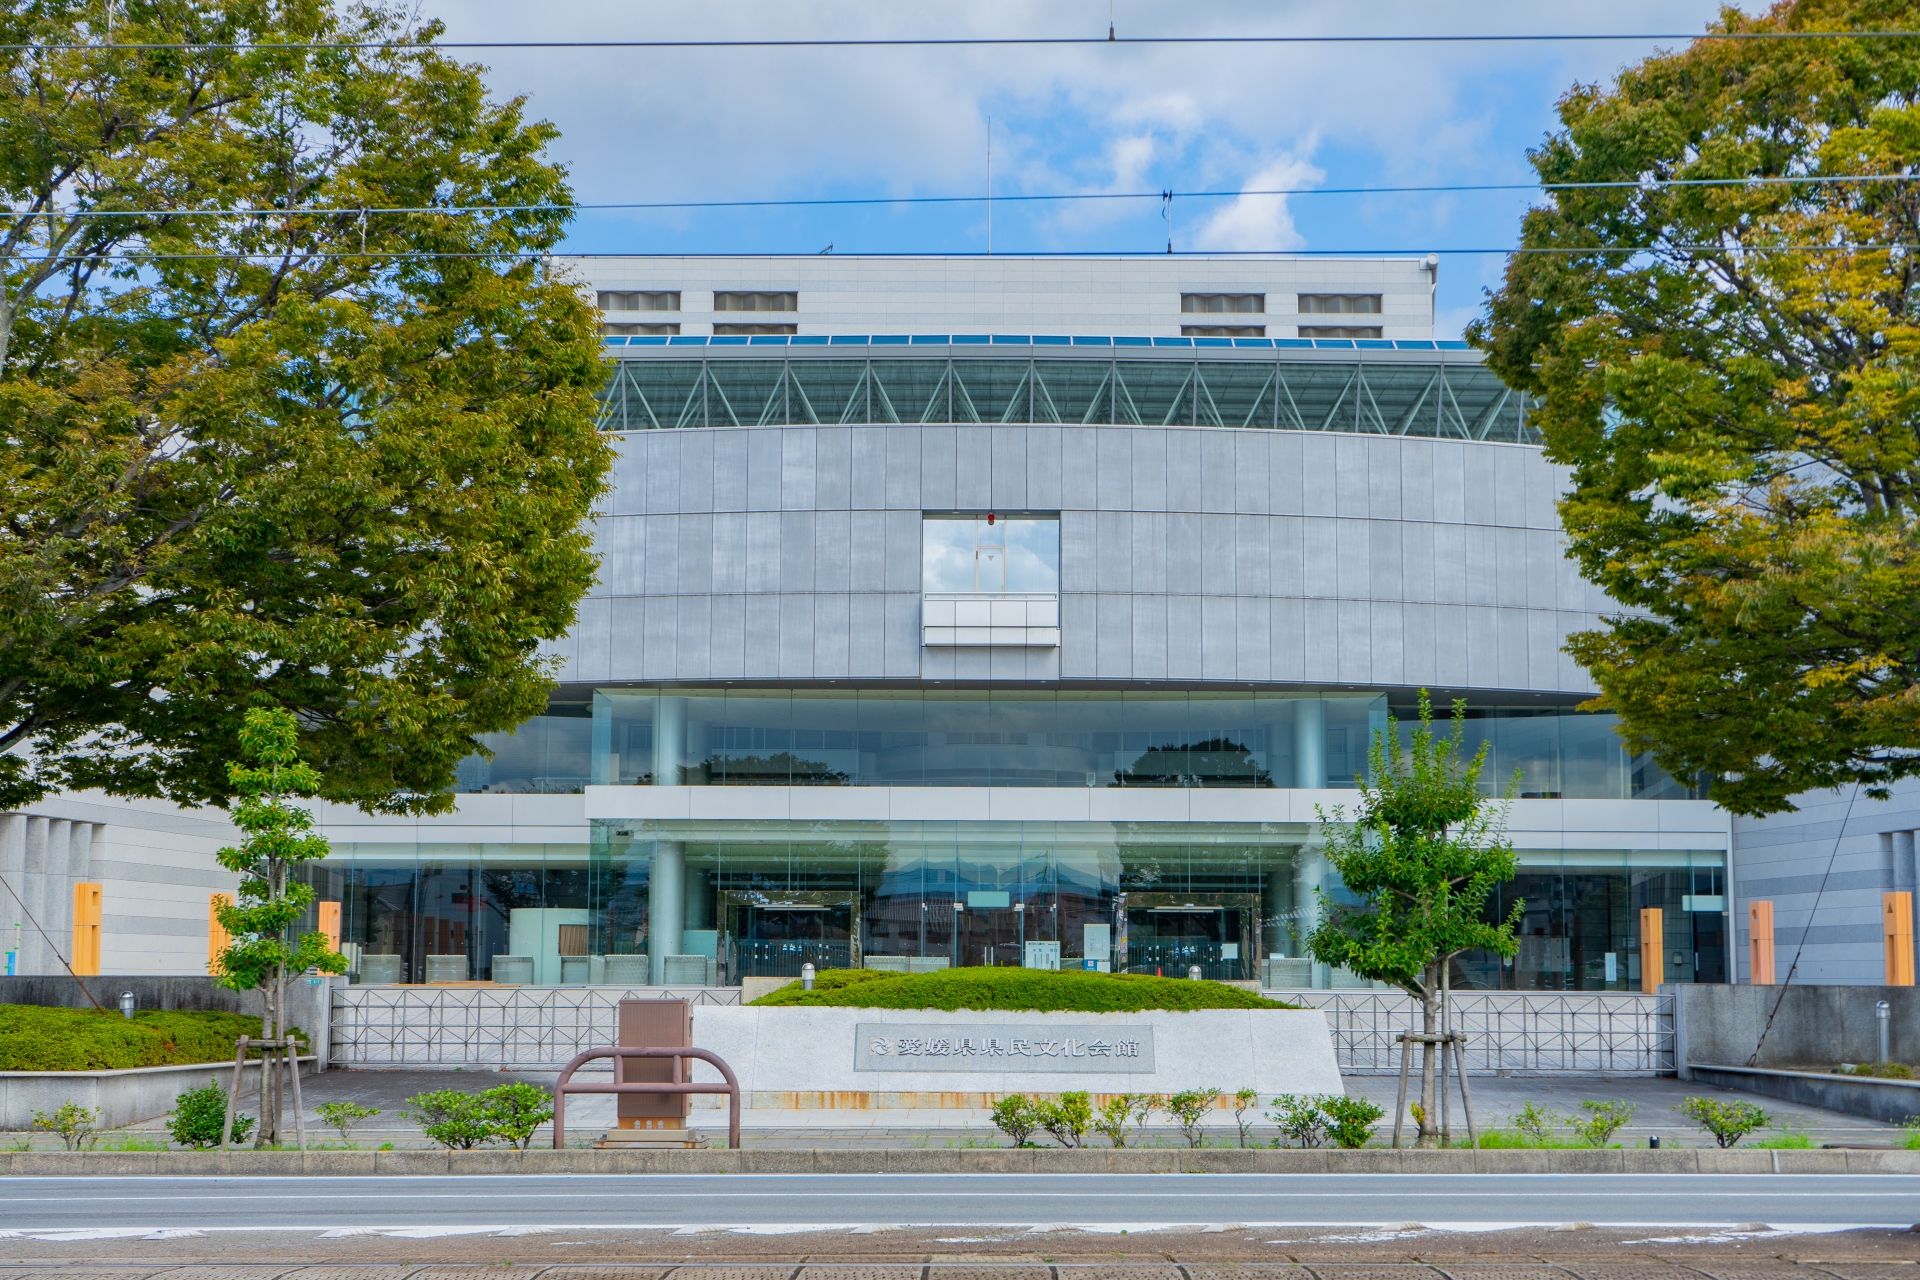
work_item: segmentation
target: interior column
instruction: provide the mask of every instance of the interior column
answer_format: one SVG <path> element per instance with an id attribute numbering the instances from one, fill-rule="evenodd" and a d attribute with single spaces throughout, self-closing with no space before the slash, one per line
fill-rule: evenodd
<path id="1" fill-rule="evenodd" d="M 675 841 L 660 841 L 655 843 L 650 870 L 648 900 L 648 944 L 650 979 L 652 986 L 665 985 L 665 960 L 668 955 L 683 954 L 685 893 L 684 843 Z"/>
<path id="2" fill-rule="evenodd" d="M 1295 787 L 1302 789 L 1324 789 L 1327 784 L 1325 756 L 1326 727 L 1326 704 L 1317 698 L 1295 701 L 1294 737 Z"/>

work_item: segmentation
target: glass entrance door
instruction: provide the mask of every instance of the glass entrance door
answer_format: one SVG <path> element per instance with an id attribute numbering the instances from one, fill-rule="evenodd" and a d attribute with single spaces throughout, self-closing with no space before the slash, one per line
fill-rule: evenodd
<path id="1" fill-rule="evenodd" d="M 1127 972 L 1186 978 L 1191 966 L 1199 965 L 1203 979 L 1244 980 L 1255 977 L 1255 931 L 1259 918 L 1259 901 L 1256 895 L 1224 894 L 1132 894 L 1127 903 Z"/>
<path id="2" fill-rule="evenodd" d="M 817 969 L 842 969 L 859 967 L 859 959 L 853 933 L 854 903 L 850 897 L 831 898 L 827 895 L 795 895 L 775 901 L 761 895 L 729 894 L 725 904 L 726 936 L 723 943 L 728 959 L 728 971 L 732 981 L 745 976 L 798 977 L 803 964 L 811 962 Z"/>
<path id="3" fill-rule="evenodd" d="M 958 953 L 955 960 L 956 967 L 975 966 L 1021 966 L 1026 935 L 1026 910 L 1010 906 L 1003 908 L 969 908 L 957 913 L 956 945 Z"/>

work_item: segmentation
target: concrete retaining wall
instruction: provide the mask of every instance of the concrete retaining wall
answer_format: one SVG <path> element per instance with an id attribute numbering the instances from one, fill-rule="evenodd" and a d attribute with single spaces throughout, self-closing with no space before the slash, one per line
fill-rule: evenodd
<path id="1" fill-rule="evenodd" d="M 1756 1067 L 1826 1071 L 1841 1062 L 1873 1062 L 1878 1056 L 1875 1004 L 1883 999 L 1891 1004 L 1891 1056 L 1894 1061 L 1920 1064 L 1920 987 L 1854 986 L 1752 986 L 1674 984 L 1661 987 L 1662 994 L 1671 993 L 1675 999 L 1676 1055 L 1680 1078 L 1688 1079 L 1692 1064 L 1744 1065 L 1760 1046 Z M 1778 1001 L 1778 1011 L 1762 1044 L 1761 1035 Z"/>
<path id="2" fill-rule="evenodd" d="M 953 1149 L 621 1151 L 603 1150 L 322 1152 L 0 1153 L 0 1173 L 39 1176 L 208 1175 L 313 1176 L 562 1174 L 833 1173 L 1481 1173 L 1528 1174 L 1573 1173 L 1850 1173 L 1920 1174 L 1920 1150 L 1719 1150 L 1715 1149 L 1486 1151 L 1461 1150 L 1147 1149 L 996 1149 Z"/>
<path id="3" fill-rule="evenodd" d="M 34 1111 L 52 1112 L 68 1101 L 100 1111 L 99 1127 L 115 1128 L 159 1117 L 171 1110 L 179 1093 L 204 1086 L 211 1078 L 224 1088 L 230 1085 L 234 1065 L 226 1064 L 197 1064 L 92 1072 L 0 1072 L 0 1130 L 31 1131 Z M 258 1077 L 258 1063 L 248 1064 L 246 1086 L 252 1088 Z M 301 1058 L 301 1073 L 311 1072 L 314 1058 Z"/>
<path id="4" fill-rule="evenodd" d="M 1920 1115 L 1920 1082 L 1846 1076 L 1832 1074 L 1695 1064 L 1692 1070 L 1694 1079 L 1710 1084 L 1842 1113 L 1867 1117 L 1887 1123 L 1901 1124 Z"/>

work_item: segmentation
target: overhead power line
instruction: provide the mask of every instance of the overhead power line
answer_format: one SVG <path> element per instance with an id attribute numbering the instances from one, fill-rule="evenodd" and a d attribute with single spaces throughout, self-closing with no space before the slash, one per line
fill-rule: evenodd
<path id="1" fill-rule="evenodd" d="M 833 197 L 779 199 L 553 203 L 497 205 L 255 207 L 135 210 L 20 211 L 0 216 L 21 219 L 193 217 L 305 217 L 574 211 L 625 212 L 718 209 L 889 206 L 948 206 L 986 203 L 987 196 Z M 1920 175 L 1903 174 L 1821 175 L 1695 179 L 1658 179 L 1559 183 L 1434 184 L 1366 187 L 1302 187 L 1229 190 L 1047 193 L 993 196 L 994 201 L 1023 203 L 1148 200 L 1418 194 L 1449 194 L 1592 190 L 1724 188 L 1915 182 Z"/>
<path id="2" fill-rule="evenodd" d="M 1116 36 L 793 38 L 660 40 L 576 40 L 440 41 L 418 45 L 402 41 L 288 42 L 245 43 L 241 42 L 28 43 L 0 44 L 0 50 L 61 52 L 99 50 L 150 51 L 282 51 L 443 49 L 458 50 L 636 50 L 985 47 L 1299 45 L 1584 43 L 1719 40 L 1747 41 L 1846 40 L 1904 40 L 1920 38 L 1920 31 L 1877 30 L 1797 31 L 1586 33 L 1403 33 L 1266 35 Z"/>
<path id="3" fill-rule="evenodd" d="M 1789 253 L 1828 254 L 1891 251 L 1920 252 L 1920 243 L 1879 242 L 1846 244 L 1732 245 L 1721 243 L 1612 247 L 1608 246 L 1455 248 L 1200 250 L 1135 249 L 1101 250 L 995 250 L 994 258 L 1163 258 L 1168 256 L 1196 258 L 1361 258 L 1424 257 L 1430 254 L 1459 256 L 1592 255 L 1634 256 L 1661 253 L 1719 253 L 1734 256 Z M 159 253 L 116 251 L 108 254 L 66 253 L 55 256 L 92 262 L 117 261 L 140 263 L 211 260 L 266 264 L 348 260 L 412 261 L 449 260 L 494 260 L 539 261 L 563 260 L 729 259 L 741 257 L 814 257 L 818 251 L 727 253 L 679 253 L 659 254 L 554 250 L 483 252 L 385 250 Z M 835 256 L 899 259 L 987 258 L 980 250 L 881 251 L 840 253 Z M 44 261 L 45 255 L 17 253 L 0 255 L 0 265 L 12 261 Z"/>

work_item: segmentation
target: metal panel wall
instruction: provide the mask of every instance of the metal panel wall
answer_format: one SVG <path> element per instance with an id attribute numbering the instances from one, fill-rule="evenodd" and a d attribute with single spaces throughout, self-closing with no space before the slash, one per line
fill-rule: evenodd
<path id="1" fill-rule="evenodd" d="M 1149 426 L 878 424 L 649 430 L 620 436 L 615 486 L 596 525 L 602 576 L 573 635 L 554 646 L 566 681 L 713 679 L 1148 680 L 1416 685 L 1586 694 L 1592 687 L 1560 649 L 1568 632 L 1597 626 L 1606 598 L 1577 578 L 1552 514 L 1563 476 L 1532 447 L 1468 441 Z M 918 633 L 921 513 L 992 508 L 1061 511 L 1062 648 L 1001 653 L 921 649 Z"/>

